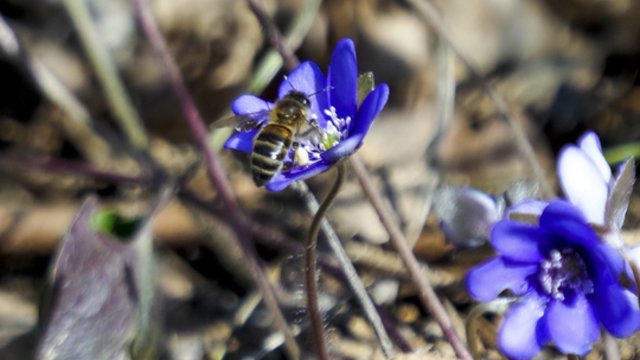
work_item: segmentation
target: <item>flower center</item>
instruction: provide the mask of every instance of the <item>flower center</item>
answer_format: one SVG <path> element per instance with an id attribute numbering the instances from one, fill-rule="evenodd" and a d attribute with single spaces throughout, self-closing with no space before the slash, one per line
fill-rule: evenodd
<path id="1" fill-rule="evenodd" d="M 351 120 L 350 115 L 345 118 L 340 118 L 337 114 L 335 107 L 331 106 L 330 108 L 324 110 L 324 114 L 327 118 L 327 124 L 325 129 L 324 129 L 321 142 L 325 149 L 326 150 L 330 149 L 338 143 L 346 138 L 348 134 L 348 130 Z"/>
<path id="2" fill-rule="evenodd" d="M 540 268 L 538 274 L 538 279 L 543 291 L 553 298 L 561 301 L 578 292 L 588 294 L 593 292 L 593 282 L 589 279 L 585 264 L 580 256 L 576 252 L 571 249 L 565 249 L 561 250 L 553 249 L 548 255 L 540 264 Z"/>
<path id="3" fill-rule="evenodd" d="M 351 120 L 350 116 L 342 118 L 338 116 L 335 107 L 332 106 L 328 109 L 324 109 L 323 113 L 326 119 L 326 126 L 314 135 L 297 139 L 299 146 L 295 151 L 291 158 L 295 165 L 300 166 L 305 166 L 319 161 L 321 157 L 321 153 L 333 147 L 348 137 L 348 131 Z"/>

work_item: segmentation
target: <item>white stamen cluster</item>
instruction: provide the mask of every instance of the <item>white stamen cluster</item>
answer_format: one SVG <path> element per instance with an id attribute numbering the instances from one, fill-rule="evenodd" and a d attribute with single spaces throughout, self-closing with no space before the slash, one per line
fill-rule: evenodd
<path id="1" fill-rule="evenodd" d="M 331 148 L 347 138 L 348 134 L 348 130 L 351 122 L 351 117 L 340 118 L 337 114 L 335 107 L 332 106 L 328 109 L 324 109 L 323 113 L 326 119 L 326 128 L 318 128 L 320 133 L 312 136 L 296 139 L 299 145 L 294 151 L 291 157 L 293 163 L 297 166 L 306 166 L 315 163 L 321 159 L 321 153 Z M 317 127 L 317 117 L 314 113 L 310 119 Z"/>
<path id="2" fill-rule="evenodd" d="M 340 118 L 337 114 L 335 107 L 331 106 L 329 109 L 325 109 L 324 113 L 327 117 L 327 128 L 325 129 L 325 133 L 330 133 L 326 136 L 332 136 L 335 138 L 335 142 L 330 144 L 332 146 L 346 138 L 352 117 L 348 116 L 345 118 Z"/>
<path id="3" fill-rule="evenodd" d="M 561 251 L 555 249 L 550 252 L 548 257 L 541 262 L 538 276 L 542 290 L 552 297 L 558 300 L 565 300 L 566 292 L 580 292 L 586 294 L 592 293 L 594 288 L 593 282 L 589 278 L 587 274 L 586 267 L 580 255 L 570 249 L 566 249 Z"/>

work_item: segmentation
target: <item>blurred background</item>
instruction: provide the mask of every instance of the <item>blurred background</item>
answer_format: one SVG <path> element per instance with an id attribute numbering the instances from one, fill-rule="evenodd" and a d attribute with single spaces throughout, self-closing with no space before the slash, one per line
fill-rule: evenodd
<path id="1" fill-rule="evenodd" d="M 460 331 L 471 302 L 461 281 L 467 269 L 490 255 L 490 249 L 460 249 L 445 241 L 432 207 L 434 191 L 442 187 L 473 186 L 498 196 L 517 184 L 535 184 L 532 164 L 521 154 L 509 122 L 484 87 L 489 83 L 505 102 L 515 123 L 523 129 L 550 183 L 555 186 L 555 154 L 590 128 L 599 134 L 611 165 L 637 153 L 640 136 L 640 2 L 629 0 L 477 0 L 263 0 L 262 5 L 284 35 L 292 39 L 297 57 L 317 62 L 325 71 L 335 43 L 348 36 L 355 41 L 360 72 L 371 71 L 391 88 L 390 100 L 359 151 L 382 194 L 386 197 L 419 260 L 431 265 L 429 276 Z M 104 205 L 130 217 L 145 213 L 156 191 L 115 120 L 77 31 L 61 2 L 49 0 L 0 0 L 0 190 L 0 359 L 29 359 L 37 342 L 38 307 L 52 257 L 83 199 L 92 194 Z M 277 359 L 287 357 L 271 326 L 272 317 L 262 305 L 225 219 L 209 216 L 178 197 L 157 215 L 154 227 L 162 335 L 157 343 L 159 359 Z M 233 98 L 251 90 L 272 101 L 287 69 L 259 72 L 269 65 L 270 49 L 262 27 L 244 0 L 152 0 L 148 1 L 200 111 L 209 123 L 228 115 Z M 163 68 L 138 27 L 130 0 L 85 0 L 101 41 L 108 50 L 150 138 L 149 156 L 165 174 L 202 200 L 216 199 Z M 454 355 L 432 318 L 422 310 L 400 262 L 387 244 L 387 234 L 354 180 L 350 176 L 329 216 L 377 304 L 420 358 L 450 358 Z M 247 157 L 219 150 L 229 177 L 243 209 L 257 222 L 278 229 L 302 243 L 311 220 L 298 192 L 269 193 L 254 186 L 248 171 Z M 321 274 L 322 304 L 332 349 L 344 359 L 383 358 L 373 334 L 348 288 L 334 276 Z M 303 297 L 302 256 L 264 240 L 256 245 L 278 290 L 287 320 L 301 330 L 300 343 L 311 349 Z M 482 340 L 490 358 L 501 358 L 495 351 L 495 319 L 488 318 Z M 634 241 L 640 213 L 640 203 L 633 197 L 624 236 Z M 309 180 L 309 187 L 319 196 L 328 190 L 335 175 L 329 172 Z M 632 359 L 639 353 L 634 341 L 620 341 L 622 358 Z M 439 26 L 420 11 L 421 2 L 436 6 Z M 223 135 L 211 135 L 211 145 L 219 149 Z M 88 168 L 105 172 L 106 176 L 86 176 Z M 436 30 L 440 25 L 448 28 L 449 42 Z M 597 346 L 588 359 L 598 359 L 601 348 Z M 330 251 L 321 243 L 321 253 L 331 260 Z M 16 34 L 20 48 L 16 48 L 9 29 Z M 127 180 L 108 175 L 127 174 Z M 78 119 L 91 118 L 91 125 Z"/>

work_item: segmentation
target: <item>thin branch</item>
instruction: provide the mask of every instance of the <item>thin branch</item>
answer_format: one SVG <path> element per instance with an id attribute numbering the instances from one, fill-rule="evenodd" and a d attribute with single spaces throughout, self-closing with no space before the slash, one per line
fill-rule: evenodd
<path id="1" fill-rule="evenodd" d="M 248 265 L 264 300 L 266 305 L 274 316 L 276 325 L 285 336 L 285 345 L 290 356 L 295 359 L 300 358 L 300 350 L 295 341 L 293 333 L 289 327 L 279 307 L 271 284 L 268 279 L 263 265 L 260 261 L 255 249 L 248 239 L 249 234 L 246 228 L 246 219 L 235 198 L 231 185 L 226 176 L 220 160 L 215 152 L 210 149 L 207 142 L 207 129 L 201 115 L 187 89 L 176 63 L 170 54 L 146 1 L 142 0 L 132 0 L 143 31 L 166 70 L 170 86 L 177 97 L 186 122 L 204 159 L 208 176 L 218 193 L 228 214 L 238 242 L 248 261 Z"/>
<path id="2" fill-rule="evenodd" d="M 518 116 L 511 110 L 504 99 L 485 78 L 475 64 L 464 54 L 453 40 L 453 36 L 444 22 L 441 15 L 438 10 L 432 2 L 428 0 L 403 0 L 416 9 L 426 24 L 433 28 L 436 33 L 446 42 L 464 64 L 470 72 L 483 86 L 484 90 L 494 103 L 498 112 L 507 122 L 511 128 L 520 151 L 532 168 L 532 172 L 536 179 L 544 196 L 550 198 L 554 196 L 554 192 L 542 165 L 536 156 L 535 152 L 522 127 L 517 121 Z"/>
<path id="3" fill-rule="evenodd" d="M 247 4 L 254 13 L 261 25 L 269 41 L 281 55 L 283 59 L 285 67 L 288 69 L 292 69 L 298 65 L 299 61 L 298 59 L 291 49 L 286 43 L 284 38 L 271 19 L 260 2 L 259 0 L 247 0 Z"/>
<path id="4" fill-rule="evenodd" d="M 287 30 L 284 39 L 284 47 L 291 49 L 297 49 L 301 44 L 304 38 L 308 32 L 317 14 L 322 2 L 321 0 L 306 0 L 298 15 L 293 19 L 291 27 Z M 252 93 L 258 93 L 262 91 L 283 66 L 283 57 L 278 51 L 271 49 L 262 58 L 254 73 L 248 86 L 248 91 Z"/>
<path id="5" fill-rule="evenodd" d="M 23 155 L 1 154 L 0 159 L 0 168 L 6 171 L 32 171 L 30 170 L 83 177 L 98 181 L 118 184 L 139 185 L 147 185 L 151 181 L 147 176 L 134 176 L 102 170 L 95 168 L 89 164 L 61 159 L 53 158 L 40 158 Z"/>
<path id="6" fill-rule="evenodd" d="M 381 222 L 387 231 L 390 237 L 390 243 L 399 255 L 408 271 L 411 279 L 417 288 L 418 295 L 426 310 L 432 314 L 456 353 L 460 359 L 472 359 L 471 355 L 455 331 L 451 320 L 428 280 L 423 274 L 421 267 L 412 252 L 405 237 L 393 219 L 393 217 L 384 201 L 375 188 L 368 174 L 364 165 L 357 154 L 353 154 L 350 158 L 351 165 L 365 195 L 369 200 L 374 208 Z"/>
<path id="7" fill-rule="evenodd" d="M 117 70 L 92 21 L 86 1 L 82 0 L 63 0 L 62 2 L 75 28 L 87 55 L 95 71 L 115 118 L 119 123 L 123 131 L 132 145 L 139 150 L 146 149 L 149 142 L 146 132 L 137 112 L 128 99 L 127 92 L 118 74 Z"/>

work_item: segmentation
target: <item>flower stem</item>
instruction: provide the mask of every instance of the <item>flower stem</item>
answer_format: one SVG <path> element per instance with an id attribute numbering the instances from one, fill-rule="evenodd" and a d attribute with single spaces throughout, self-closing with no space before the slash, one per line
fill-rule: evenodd
<path id="1" fill-rule="evenodd" d="M 294 336 L 285 319 L 278 305 L 274 291 L 255 249 L 248 239 L 247 221 L 235 198 L 231 185 L 226 176 L 220 160 L 215 152 L 209 148 L 207 140 L 207 130 L 202 117 L 188 91 L 176 63 L 168 51 L 166 43 L 159 30 L 146 0 L 133 0 L 134 7 L 144 33 L 166 69 L 170 86 L 177 97 L 186 122 L 204 158 L 208 177 L 215 188 L 227 212 L 239 246 L 248 260 L 248 265 L 264 300 L 267 307 L 274 316 L 276 325 L 285 337 L 285 346 L 291 358 L 300 359 L 300 350 L 295 341 Z"/>
<path id="2" fill-rule="evenodd" d="M 139 150 L 147 148 L 149 140 L 137 112 L 129 100 L 126 90 L 117 73 L 116 67 L 113 63 L 91 19 L 85 0 L 63 0 L 62 2 L 69 16 L 75 27 L 81 42 L 94 69 L 97 77 L 102 87 L 114 116 L 119 123 L 123 131 L 132 145 Z"/>
<path id="3" fill-rule="evenodd" d="M 469 352 L 455 331 L 452 322 L 430 283 L 427 278 L 423 276 L 421 268 L 411 250 L 406 239 L 397 225 L 382 198 L 376 190 L 358 154 L 353 154 L 350 158 L 351 165 L 364 193 L 374 208 L 381 222 L 389 234 L 391 244 L 398 254 L 409 273 L 411 279 L 416 288 L 418 295 L 426 310 L 430 312 L 437 322 L 459 358 L 471 360 L 472 358 Z"/>
<path id="4" fill-rule="evenodd" d="M 393 357 L 394 353 L 393 344 L 386 330 L 383 322 L 377 310 L 366 289 L 361 281 L 355 268 L 334 229 L 325 218 L 321 223 L 321 229 L 325 236 L 332 251 L 336 257 L 341 268 L 350 287 L 360 304 L 379 341 L 383 353 L 389 358 Z M 304 182 L 298 181 L 293 184 L 294 188 L 302 195 L 310 212 L 315 213 L 320 209 L 318 202 Z"/>
<path id="5" fill-rule="evenodd" d="M 305 253 L 305 283 L 308 309 L 310 314 L 312 331 L 317 353 L 321 360 L 328 360 L 329 356 L 324 335 L 324 327 L 318 303 L 317 274 L 317 240 L 321 223 L 328 209 L 335 199 L 343 183 L 344 177 L 344 165 L 341 161 L 337 166 L 337 176 L 333 186 L 317 210 L 310 227 Z"/>

